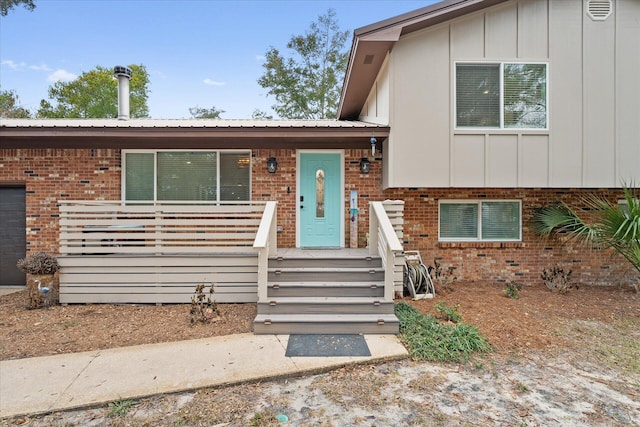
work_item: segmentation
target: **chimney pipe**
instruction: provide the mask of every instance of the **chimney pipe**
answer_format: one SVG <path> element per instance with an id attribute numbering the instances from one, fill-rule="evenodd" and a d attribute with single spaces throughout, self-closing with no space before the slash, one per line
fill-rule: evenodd
<path id="1" fill-rule="evenodd" d="M 129 81 L 132 76 L 132 71 L 130 68 L 123 66 L 116 66 L 114 69 L 114 75 L 118 80 L 118 120 L 128 120 L 130 113 L 129 86 Z"/>

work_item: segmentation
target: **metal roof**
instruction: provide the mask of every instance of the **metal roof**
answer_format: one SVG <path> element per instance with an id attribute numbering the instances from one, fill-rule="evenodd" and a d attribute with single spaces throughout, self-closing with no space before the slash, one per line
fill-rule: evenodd
<path id="1" fill-rule="evenodd" d="M 194 149 L 267 148 L 365 148 L 370 147 L 369 139 L 374 136 L 382 141 L 389 135 L 389 126 L 357 121 L 320 120 L 247 120 L 239 119 L 229 120 L 197 119 L 132 119 L 128 120 L 108 119 L 0 119 L 0 148 L 142 148 L 153 149 L 190 148 Z"/>
<path id="2" fill-rule="evenodd" d="M 112 128 L 154 128 L 177 129 L 189 128 L 198 129 L 254 129 L 258 128 L 269 129 L 277 128 L 282 129 L 315 129 L 338 128 L 344 129 L 363 128 L 382 128 L 387 126 L 358 121 L 320 120 L 263 120 L 241 119 L 131 119 L 127 120 L 109 119 L 2 119 L 0 121 L 0 128 L 101 128 L 105 129 Z"/>

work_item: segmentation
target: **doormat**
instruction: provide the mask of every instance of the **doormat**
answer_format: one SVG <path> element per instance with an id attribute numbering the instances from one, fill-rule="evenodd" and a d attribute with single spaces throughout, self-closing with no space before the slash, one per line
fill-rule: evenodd
<path id="1" fill-rule="evenodd" d="M 304 334 L 300 335 L 290 335 L 285 356 L 290 357 L 352 357 L 371 356 L 369 348 L 363 335 L 351 334 L 338 334 L 334 335 L 322 334 Z"/>

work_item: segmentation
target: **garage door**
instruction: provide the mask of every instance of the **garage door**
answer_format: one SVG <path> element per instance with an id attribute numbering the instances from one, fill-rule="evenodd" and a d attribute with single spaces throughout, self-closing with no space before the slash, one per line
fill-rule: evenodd
<path id="1" fill-rule="evenodd" d="M 0 286 L 13 285 L 25 286 L 25 274 L 20 271 L 16 266 L 18 259 L 25 257 L 26 249 L 26 230 L 25 187 L 0 187 L 0 236 Z"/>

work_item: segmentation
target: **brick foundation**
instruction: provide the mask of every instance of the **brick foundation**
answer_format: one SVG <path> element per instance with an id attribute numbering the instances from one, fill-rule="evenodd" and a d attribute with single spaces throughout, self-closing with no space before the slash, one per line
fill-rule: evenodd
<path id="1" fill-rule="evenodd" d="M 542 269 L 560 263 L 574 270 L 576 282 L 594 284 L 602 283 L 615 284 L 627 283 L 635 273 L 624 260 L 607 252 L 586 249 L 569 244 L 561 245 L 556 241 L 544 242 L 531 233 L 529 225 L 533 209 L 559 199 L 574 207 L 582 205 L 581 197 L 592 192 L 615 201 L 622 196 L 621 190 L 531 189 L 397 189 L 381 190 L 381 160 L 373 160 L 370 174 L 361 174 L 359 167 L 360 159 L 370 154 L 367 150 L 345 150 L 345 246 L 349 247 L 349 195 L 351 190 L 357 190 L 359 196 L 358 241 L 359 247 L 365 247 L 368 230 L 368 201 L 400 198 L 405 201 L 404 245 L 407 250 L 419 250 L 425 263 L 431 264 L 436 257 L 445 266 L 455 266 L 457 276 L 462 280 L 518 281 L 524 284 L 537 283 Z M 33 251 L 58 252 L 58 200 L 117 200 L 121 198 L 121 151 L 116 149 L 0 149 L 0 185 L 25 185 L 26 191 L 27 249 Z M 438 199 L 522 199 L 523 213 L 523 241 L 514 243 L 438 243 Z M 252 200 L 278 200 L 278 225 L 283 229 L 278 235 L 279 247 L 294 247 L 296 230 L 296 151 L 289 149 L 255 149 L 252 154 Z M 274 175 L 266 171 L 266 159 L 273 156 L 277 158 L 278 170 Z"/>
<path id="2" fill-rule="evenodd" d="M 442 265 L 456 267 L 456 276 L 462 280 L 485 280 L 502 282 L 515 280 L 523 284 L 541 283 L 540 276 L 543 269 L 559 264 L 573 270 L 572 278 L 576 283 L 591 284 L 626 284 L 637 275 L 623 258 L 608 251 L 587 249 L 572 243 L 562 243 L 556 239 L 545 241 L 531 232 L 530 222 L 534 210 L 555 201 L 562 201 L 575 208 L 584 207 L 583 196 L 594 193 L 616 203 L 622 196 L 622 190 L 588 189 L 393 189 L 385 192 L 385 197 L 405 200 L 404 246 L 406 250 L 419 250 L 425 264 L 432 264 L 435 257 Z M 496 243 L 460 243 L 438 242 L 438 201 L 446 199 L 466 199 L 515 199 L 522 200 L 523 229 L 522 242 Z"/>

